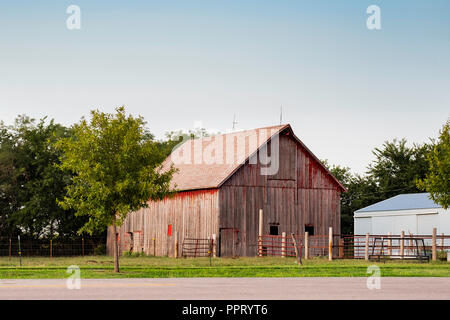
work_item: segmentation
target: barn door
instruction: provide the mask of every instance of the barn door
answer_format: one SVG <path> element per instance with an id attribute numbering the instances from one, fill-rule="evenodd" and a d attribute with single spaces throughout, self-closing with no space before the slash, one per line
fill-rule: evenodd
<path id="1" fill-rule="evenodd" d="M 232 228 L 221 228 L 219 232 L 220 232 L 219 244 L 220 248 L 219 251 L 221 257 L 234 257 L 239 255 L 238 249 L 240 244 L 239 233 L 238 229 Z"/>

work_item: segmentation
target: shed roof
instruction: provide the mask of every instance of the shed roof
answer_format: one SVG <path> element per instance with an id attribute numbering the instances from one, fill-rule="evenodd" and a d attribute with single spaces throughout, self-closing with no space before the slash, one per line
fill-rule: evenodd
<path id="1" fill-rule="evenodd" d="M 413 194 L 401 194 L 366 207 L 355 211 L 355 213 L 359 213 L 381 211 L 409 210 L 416 209 L 422 209 L 441 208 L 441 206 L 433 201 L 430 197 L 430 193 L 415 193 Z"/>
<path id="2" fill-rule="evenodd" d="M 163 168 L 167 169 L 173 164 L 178 170 L 173 176 L 171 183 L 173 187 L 180 191 L 201 189 L 218 188 L 254 154 L 276 135 L 288 130 L 295 140 L 302 145 L 305 150 L 321 165 L 332 178 L 332 179 L 342 190 L 346 191 L 346 189 L 293 133 L 290 124 L 273 126 L 223 134 L 199 139 L 192 139 L 188 140 L 175 149 L 163 163 Z"/>

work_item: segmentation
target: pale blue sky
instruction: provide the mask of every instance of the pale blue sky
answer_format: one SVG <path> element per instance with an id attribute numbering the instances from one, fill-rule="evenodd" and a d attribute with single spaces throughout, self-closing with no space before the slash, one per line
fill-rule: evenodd
<path id="1" fill-rule="evenodd" d="M 425 142 L 430 137 L 435 137 L 450 113 L 450 1 L 385 1 L 381 0 L 329 1 L 244 1 L 185 1 L 62 1 L 16 1 L 0 3 L 0 119 L 10 124 L 17 114 L 24 113 L 37 118 L 47 115 L 64 124 L 71 125 L 94 108 L 112 112 L 115 106 L 125 104 L 130 113 L 144 115 L 152 132 L 161 138 L 166 130 L 190 129 L 196 121 L 202 121 L 204 127 L 224 132 L 232 126 L 233 114 L 237 114 L 238 130 L 278 124 L 280 105 L 283 105 L 284 122 L 290 123 L 299 138 L 320 158 L 351 167 L 355 172 L 364 172 L 366 166 L 373 158 L 371 151 L 388 139 L 405 137 L 412 142 Z M 373 4 L 380 6 L 382 30 L 369 31 L 366 27 L 366 8 Z M 81 8 L 81 30 L 66 29 L 66 8 L 73 3 Z"/>

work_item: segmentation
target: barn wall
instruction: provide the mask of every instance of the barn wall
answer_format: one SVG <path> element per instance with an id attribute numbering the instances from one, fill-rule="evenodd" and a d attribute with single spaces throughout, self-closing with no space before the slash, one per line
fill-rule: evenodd
<path id="1" fill-rule="evenodd" d="M 257 245 L 259 210 L 261 207 L 264 212 L 264 234 L 269 234 L 270 224 L 278 225 L 279 235 L 283 232 L 299 234 L 304 234 L 306 223 L 314 226 L 316 234 L 328 234 L 328 229 L 331 225 L 336 233 L 340 233 L 340 190 L 337 184 L 307 151 L 291 137 L 287 135 L 282 135 L 279 140 L 280 155 L 279 170 L 276 174 L 271 176 L 261 175 L 261 166 L 259 162 L 255 164 L 247 163 L 243 166 L 220 188 L 219 195 L 220 213 L 219 224 L 221 239 L 227 246 L 234 245 L 235 254 L 246 256 L 253 256 L 257 254 Z M 227 249 L 223 252 L 231 253 L 231 249 Z M 234 234 L 234 239 L 223 239 L 223 237 L 231 238 Z"/>
<path id="2" fill-rule="evenodd" d="M 179 255 L 181 255 L 181 249 L 183 241 L 185 237 L 196 238 L 207 238 L 214 234 L 218 234 L 218 189 L 207 189 L 209 190 L 187 191 L 179 192 L 172 198 L 167 198 L 161 201 L 149 201 L 149 208 L 143 208 L 138 211 L 130 213 L 120 228 L 119 240 L 121 252 L 126 251 L 130 251 L 132 245 L 134 253 L 143 251 L 148 255 L 167 256 L 172 256 L 174 251 L 174 231 L 177 231 L 179 236 Z M 108 254 L 113 254 L 113 236 L 110 228 L 108 231 L 107 250 Z M 172 225 L 172 236 L 168 236 L 169 225 Z M 153 244 L 153 238 L 155 238 L 155 247 Z"/>

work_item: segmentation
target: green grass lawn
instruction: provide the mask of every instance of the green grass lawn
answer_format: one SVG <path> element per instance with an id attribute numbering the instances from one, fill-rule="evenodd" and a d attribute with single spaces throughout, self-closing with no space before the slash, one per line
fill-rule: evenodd
<path id="1" fill-rule="evenodd" d="M 132 278 L 209 277 L 367 277 L 367 266 L 376 265 L 381 268 L 381 276 L 388 277 L 450 277 L 450 263 L 444 262 L 416 263 L 412 262 L 369 262 L 358 260 L 335 260 L 331 262 L 324 258 L 316 258 L 304 261 L 302 266 L 297 266 L 295 258 L 273 258 L 269 257 L 259 258 L 215 258 L 211 260 L 211 267 L 209 258 L 184 258 L 178 259 L 163 257 L 120 257 L 121 272 L 117 275 L 113 271 L 113 261 L 111 257 L 105 256 L 89 256 L 85 257 L 56 257 L 52 259 L 37 257 L 22 257 L 22 267 L 19 267 L 19 258 L 0 257 L 0 279 L 27 278 L 66 278 L 70 275 L 66 271 L 68 266 L 75 265 L 80 266 L 82 278 Z"/>

